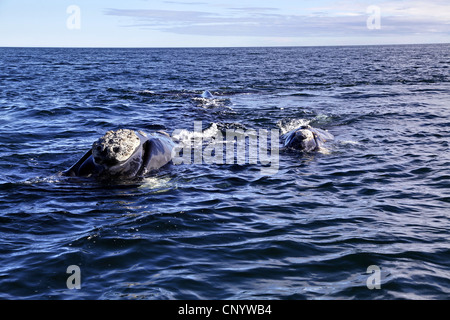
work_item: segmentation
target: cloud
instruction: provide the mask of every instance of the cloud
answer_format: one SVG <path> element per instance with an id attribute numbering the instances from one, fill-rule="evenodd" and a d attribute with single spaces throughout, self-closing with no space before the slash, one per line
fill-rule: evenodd
<path id="1" fill-rule="evenodd" d="M 207 12 L 191 11 L 169 10 L 157 10 L 135 9 L 118 9 L 110 8 L 105 10 L 106 15 L 131 17 L 140 20 L 156 22 L 170 22 L 179 21 L 185 23 L 193 23 L 201 21 L 205 17 L 214 15 Z"/>
<path id="2" fill-rule="evenodd" d="M 367 23 L 370 14 L 366 12 L 368 6 L 367 3 L 332 2 L 328 7 L 316 7 L 306 8 L 300 13 L 295 14 L 281 13 L 279 8 L 271 7 L 232 7 L 219 11 L 208 11 L 206 6 L 204 11 L 182 10 L 174 10 L 106 9 L 105 14 L 113 16 L 130 17 L 128 27 L 148 28 L 170 33 L 187 35 L 220 36 L 229 36 L 274 37 L 348 37 L 355 36 L 360 37 L 372 35 L 385 36 L 424 34 L 430 33 L 450 35 L 450 4 L 440 0 L 428 1 L 411 1 L 407 7 L 403 1 L 380 2 L 379 6 L 381 10 L 381 28 L 377 30 L 368 30 Z"/>
<path id="3" fill-rule="evenodd" d="M 171 4 L 188 5 L 206 5 L 209 3 L 203 2 L 193 2 L 171 1 L 162 1 L 165 3 Z"/>
<path id="4" fill-rule="evenodd" d="M 266 7 L 232 7 L 227 9 L 237 11 L 255 13 L 255 12 L 274 11 L 278 11 L 279 9 L 280 8 Z"/>

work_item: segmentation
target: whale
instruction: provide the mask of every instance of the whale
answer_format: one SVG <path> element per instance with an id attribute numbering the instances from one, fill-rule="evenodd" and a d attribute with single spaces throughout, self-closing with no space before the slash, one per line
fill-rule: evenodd
<path id="1" fill-rule="evenodd" d="M 328 140 L 333 140 L 334 136 L 330 133 L 322 129 L 314 128 L 309 125 L 304 125 L 282 135 L 282 139 L 284 140 L 283 145 L 284 148 L 291 149 L 308 152 L 318 151 L 322 148 L 324 143 Z"/>
<path id="2" fill-rule="evenodd" d="M 142 177 L 163 167 L 171 162 L 175 145 L 169 135 L 163 132 L 157 132 L 149 134 L 140 131 L 136 131 L 128 129 L 120 129 L 115 131 L 111 130 L 94 142 L 91 149 L 86 152 L 72 167 L 62 173 L 63 176 L 76 177 L 95 177 L 103 179 L 117 179 L 129 178 L 129 179 Z"/>

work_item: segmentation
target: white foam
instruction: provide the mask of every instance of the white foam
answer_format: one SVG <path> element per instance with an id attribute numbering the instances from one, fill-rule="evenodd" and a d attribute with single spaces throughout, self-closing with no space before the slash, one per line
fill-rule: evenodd
<path id="1" fill-rule="evenodd" d="M 316 124 L 317 124 L 321 125 L 326 124 L 332 121 L 332 117 L 330 115 L 322 114 L 318 114 L 312 121 Z"/>
<path id="2" fill-rule="evenodd" d="M 32 185 L 42 183 L 47 183 L 52 184 L 57 183 L 61 181 L 61 176 L 53 175 L 52 176 L 46 177 L 36 177 L 28 179 L 29 180 L 22 181 L 23 184 L 28 185 Z"/>
<path id="3" fill-rule="evenodd" d="M 194 97 L 192 99 L 198 107 L 200 107 L 206 109 L 221 107 L 225 107 L 226 101 L 225 99 L 212 98 Z"/>
<path id="4" fill-rule="evenodd" d="M 164 192 L 173 188 L 173 184 L 172 186 L 171 181 L 172 179 L 169 177 L 147 177 L 143 179 L 142 184 L 137 188 L 149 189 L 153 190 L 156 192 Z"/>
<path id="5" fill-rule="evenodd" d="M 136 91 L 137 94 L 155 94 L 155 92 L 150 90 L 143 90 L 139 91 Z"/>
<path id="6" fill-rule="evenodd" d="M 281 121 L 278 121 L 277 125 L 280 129 L 281 130 L 281 134 L 284 134 L 292 130 L 299 128 L 299 127 L 309 125 L 309 124 L 311 121 L 310 120 L 302 119 L 293 119 L 286 123 L 284 123 L 280 120 Z"/>
<path id="7" fill-rule="evenodd" d="M 347 145 L 357 145 L 361 144 L 357 141 L 347 140 L 343 141 L 340 141 L 340 144 Z"/>
<path id="8" fill-rule="evenodd" d="M 202 131 L 196 131 L 198 130 L 190 131 L 185 129 L 179 130 L 175 130 L 172 136 L 172 139 L 177 142 L 183 144 L 191 144 L 192 140 L 193 141 L 199 140 L 197 141 L 207 140 L 217 135 L 217 133 L 221 131 L 218 128 L 216 123 L 212 123 L 210 127 Z"/>

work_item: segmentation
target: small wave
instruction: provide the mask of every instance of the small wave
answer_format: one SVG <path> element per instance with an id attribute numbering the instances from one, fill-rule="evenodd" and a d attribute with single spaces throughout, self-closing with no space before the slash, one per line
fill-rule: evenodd
<path id="1" fill-rule="evenodd" d="M 340 141 L 340 144 L 345 145 L 360 145 L 360 142 L 351 140 L 343 140 L 345 141 Z"/>
<path id="2" fill-rule="evenodd" d="M 312 126 L 317 125 L 322 126 L 327 124 L 333 121 L 333 116 L 325 114 L 319 114 L 313 118 L 310 122 L 310 123 Z"/>
<path id="3" fill-rule="evenodd" d="M 173 188 L 174 187 L 171 183 L 172 179 L 169 177 L 147 177 L 143 179 L 142 183 L 138 188 L 144 189 L 148 189 L 154 191 L 155 193 L 159 193 L 164 192 Z"/>
<path id="4" fill-rule="evenodd" d="M 134 92 L 141 95 L 150 95 L 150 96 L 158 94 L 156 92 L 149 90 L 141 90 Z"/>
<path id="5" fill-rule="evenodd" d="M 281 132 L 281 134 L 284 134 L 290 131 L 298 128 L 302 126 L 305 126 L 310 124 L 311 120 L 303 119 L 292 119 L 287 121 L 285 120 L 281 120 L 277 122 L 277 126 L 280 128 Z"/>
<path id="6" fill-rule="evenodd" d="M 190 144 L 193 140 L 194 142 L 197 140 L 201 142 L 203 138 L 204 139 L 209 139 L 217 135 L 220 131 L 220 130 L 217 123 L 212 123 L 207 129 L 200 131 L 190 131 L 186 129 L 177 130 L 176 129 L 172 135 L 172 139 L 177 142 L 183 144 Z"/>
<path id="7" fill-rule="evenodd" d="M 280 94 L 280 96 L 284 96 L 299 97 L 315 97 L 318 95 L 316 94 L 315 94 L 307 92 L 296 92 L 294 93 L 284 94 Z"/>
<path id="8" fill-rule="evenodd" d="M 30 185 L 43 184 L 41 183 L 48 184 L 52 184 L 60 182 L 64 178 L 59 175 L 51 175 L 53 176 L 45 177 L 35 177 L 21 182 L 22 184 L 26 185 Z"/>
<path id="9" fill-rule="evenodd" d="M 230 108 L 231 104 L 232 104 L 230 99 L 228 98 L 211 98 L 197 97 L 193 97 L 192 100 L 195 106 L 200 107 L 204 109 L 221 108 L 221 107 Z"/>

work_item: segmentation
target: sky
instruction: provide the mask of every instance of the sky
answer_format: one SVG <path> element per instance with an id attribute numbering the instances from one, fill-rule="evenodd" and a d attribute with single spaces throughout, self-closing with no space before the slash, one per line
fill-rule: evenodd
<path id="1" fill-rule="evenodd" d="M 336 0 L 257 0 L 191 0 L 185 1 L 167 0 L 0 0 L 0 46 L 17 47 L 208 47 L 297 46 L 358 45 L 432 43 L 450 43 L 450 0 L 358 0 L 354 1 Z"/>

